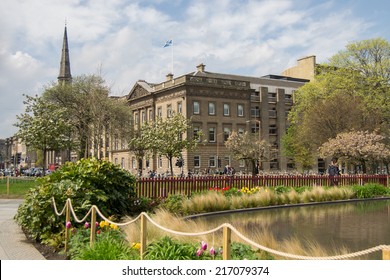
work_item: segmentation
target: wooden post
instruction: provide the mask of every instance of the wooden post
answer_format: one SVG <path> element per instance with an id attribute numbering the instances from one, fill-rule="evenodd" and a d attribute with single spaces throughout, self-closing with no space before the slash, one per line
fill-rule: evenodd
<path id="1" fill-rule="evenodd" d="M 145 252 L 146 252 L 146 244 L 147 226 L 147 220 L 143 212 L 141 215 L 141 223 L 140 240 L 140 256 L 141 260 L 143 260 Z"/>
<path id="2" fill-rule="evenodd" d="M 382 259 L 385 260 L 390 260 L 390 248 L 386 249 L 383 249 L 382 252 Z"/>
<path id="3" fill-rule="evenodd" d="M 70 222 L 70 204 L 68 199 L 66 202 L 66 214 L 65 231 L 65 252 L 67 252 L 68 248 L 68 242 L 70 230 L 67 226 L 67 223 Z"/>
<path id="4" fill-rule="evenodd" d="M 5 177 L 8 178 L 6 180 L 7 192 L 7 196 L 9 196 L 10 190 L 10 180 L 9 176 Z"/>
<path id="5" fill-rule="evenodd" d="M 92 206 L 91 218 L 91 222 L 90 229 L 91 229 L 90 236 L 90 247 L 92 248 L 94 244 L 95 240 L 96 232 L 96 210 L 95 206 Z"/>
<path id="6" fill-rule="evenodd" d="M 231 251 L 231 230 L 228 226 L 224 226 L 223 229 L 223 260 L 228 260 L 230 259 Z"/>

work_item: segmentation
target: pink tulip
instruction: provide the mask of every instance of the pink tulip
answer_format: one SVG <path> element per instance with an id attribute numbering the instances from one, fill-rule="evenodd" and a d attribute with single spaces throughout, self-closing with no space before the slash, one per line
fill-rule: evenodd
<path id="1" fill-rule="evenodd" d="M 72 227 L 70 226 L 72 226 L 70 221 L 69 221 L 67 222 L 66 223 L 66 228 L 68 228 L 68 229 Z"/>
<path id="2" fill-rule="evenodd" d="M 198 249 L 196 253 L 196 254 L 198 257 L 202 255 L 203 251 L 202 249 Z"/>
<path id="3" fill-rule="evenodd" d="M 207 248 L 207 243 L 203 241 L 202 240 L 201 245 L 202 250 L 206 250 Z"/>
<path id="4" fill-rule="evenodd" d="M 211 247 L 210 251 L 210 255 L 214 256 L 215 255 L 215 251 L 214 247 Z"/>
<path id="5" fill-rule="evenodd" d="M 85 222 L 84 226 L 87 230 L 90 226 L 91 225 L 87 222 Z"/>

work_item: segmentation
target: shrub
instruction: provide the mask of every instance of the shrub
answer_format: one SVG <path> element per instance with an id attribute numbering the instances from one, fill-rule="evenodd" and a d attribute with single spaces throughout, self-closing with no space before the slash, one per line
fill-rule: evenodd
<path id="1" fill-rule="evenodd" d="M 70 248 L 68 253 L 71 259 L 78 260 L 130 260 L 140 259 L 139 250 L 134 246 L 131 248 L 119 228 L 112 224 L 102 221 L 97 228 L 95 241 L 92 247 L 90 247 L 90 232 L 91 230 L 87 222 L 83 228 L 73 228 L 71 231 L 71 236 L 69 242 L 69 246 Z"/>
<path id="2" fill-rule="evenodd" d="M 135 194 L 135 177 L 128 172 L 113 164 L 108 162 L 95 159 L 83 159 L 75 163 L 68 162 L 58 170 L 50 175 L 37 180 L 38 186 L 27 193 L 24 201 L 20 206 L 15 217 L 17 221 L 34 239 L 46 242 L 55 235 L 61 233 L 64 229 L 64 217 L 57 217 L 54 212 L 51 198 L 54 197 L 60 212 L 68 198 L 72 199 L 72 204 L 76 214 L 80 217 L 84 216 L 92 205 L 96 205 L 105 216 L 122 215 L 132 212 L 132 207 Z"/>
<path id="3" fill-rule="evenodd" d="M 147 248 L 145 255 L 145 259 L 150 260 L 192 260 L 196 255 L 197 248 L 195 245 L 186 243 L 180 243 L 176 241 L 169 237 L 166 236 L 156 241 L 151 243 Z"/>
<path id="4" fill-rule="evenodd" d="M 170 194 L 164 201 L 162 205 L 162 207 L 166 209 L 171 212 L 176 213 L 181 212 L 183 209 L 183 201 L 187 199 L 186 198 L 184 195 L 174 195 Z"/>
<path id="5" fill-rule="evenodd" d="M 357 185 L 353 186 L 353 189 L 356 194 L 356 197 L 359 198 L 372 198 L 376 196 L 381 196 L 389 194 L 389 189 L 382 185 L 378 184 L 368 184 L 361 186 Z"/>

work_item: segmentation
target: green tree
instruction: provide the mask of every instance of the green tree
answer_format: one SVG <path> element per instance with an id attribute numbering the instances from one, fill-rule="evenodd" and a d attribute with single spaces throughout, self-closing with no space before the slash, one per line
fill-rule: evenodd
<path id="1" fill-rule="evenodd" d="M 390 161 L 390 149 L 382 142 L 385 138 L 384 136 L 366 131 L 354 131 L 350 132 L 339 133 L 335 138 L 329 140 L 320 146 L 319 151 L 320 155 L 324 157 L 338 157 L 348 161 L 357 165 L 361 165 L 364 173 L 366 173 L 368 164 L 374 165 L 378 163 Z"/>
<path id="2" fill-rule="evenodd" d="M 389 134 L 390 107 L 389 74 L 383 69 L 389 69 L 390 57 L 390 48 L 389 43 L 382 39 L 372 39 L 347 45 L 346 50 L 340 52 L 331 58 L 329 64 L 317 67 L 317 74 L 314 81 L 308 83 L 296 91 L 294 105 L 289 115 L 291 126 L 283 140 L 283 148 L 285 152 L 303 165 L 311 157 L 317 156 L 318 148 L 329 139 L 334 138 L 340 133 L 355 130 L 379 131 L 385 135 Z"/>
<path id="3" fill-rule="evenodd" d="M 189 138 L 190 124 L 191 121 L 187 119 L 182 115 L 174 112 L 171 117 L 164 119 L 158 117 L 155 122 L 145 123 L 141 128 L 141 133 L 146 144 L 147 150 L 152 151 L 159 156 L 164 156 L 169 160 L 171 173 L 173 176 L 173 168 L 172 159 L 175 157 L 181 157 L 182 150 L 191 150 L 196 148 L 199 143 L 199 137 Z"/>
<path id="4" fill-rule="evenodd" d="M 48 88 L 43 95 L 45 99 L 61 106 L 66 110 L 67 116 L 75 129 L 74 136 L 79 144 L 78 152 L 79 158 L 86 158 L 90 156 L 90 151 L 94 151 L 93 156 L 100 158 L 99 150 L 103 146 L 103 142 L 114 135 L 123 139 L 128 133 L 128 129 L 131 117 L 125 98 L 115 98 L 109 96 L 110 90 L 105 84 L 105 82 L 100 76 L 94 75 L 84 75 L 73 78 L 72 83 L 56 84 Z"/>
<path id="5" fill-rule="evenodd" d="M 270 145 L 264 140 L 260 140 L 258 134 L 246 132 L 242 134 L 235 131 L 233 131 L 225 143 L 225 145 L 232 154 L 235 159 L 240 160 L 244 160 L 247 166 L 252 166 L 252 174 L 256 174 L 256 163 L 258 160 L 260 164 L 264 159 L 269 159 L 270 149 Z"/>
<path id="6" fill-rule="evenodd" d="M 48 151 L 56 151 L 72 147 L 72 142 L 69 136 L 73 129 L 66 116 L 66 111 L 62 108 L 37 96 L 30 96 L 26 95 L 26 99 L 23 103 L 27 106 L 23 114 L 17 116 L 18 121 L 15 125 L 18 129 L 16 136 L 22 140 L 26 145 L 36 150 L 43 152 L 43 164 L 44 172 L 47 165 L 47 160 L 46 155 Z"/>

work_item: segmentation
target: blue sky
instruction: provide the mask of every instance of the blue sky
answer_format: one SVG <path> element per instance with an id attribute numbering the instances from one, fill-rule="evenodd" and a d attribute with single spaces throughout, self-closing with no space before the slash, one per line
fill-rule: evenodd
<path id="1" fill-rule="evenodd" d="M 27 1 L 3 0 L 0 12 L 0 98 L 0 138 L 11 137 L 15 132 L 16 115 L 23 113 L 23 94 L 33 95 L 42 93 L 44 87 L 55 81 L 58 75 L 65 18 L 67 23 L 72 75 L 93 74 L 101 73 L 110 87 L 112 95 L 126 95 L 137 80 L 142 79 L 151 82 L 161 82 L 171 70 L 173 48 L 173 70 L 175 77 L 194 71 L 195 66 L 203 62 L 206 66 L 206 71 L 255 76 L 280 73 L 285 69 L 294 65 L 297 59 L 309 55 L 316 55 L 318 63 L 326 62 L 329 57 L 344 49 L 349 42 L 379 37 L 390 41 L 389 21 L 390 15 L 390 1 L 370 0 L 324 1 L 306 0 L 298 1 L 288 0 L 258 1 L 214 0 L 186 1 L 182 0 L 92 0 L 31 0 Z M 161 48 L 168 39 L 173 39 L 173 47 Z"/>

